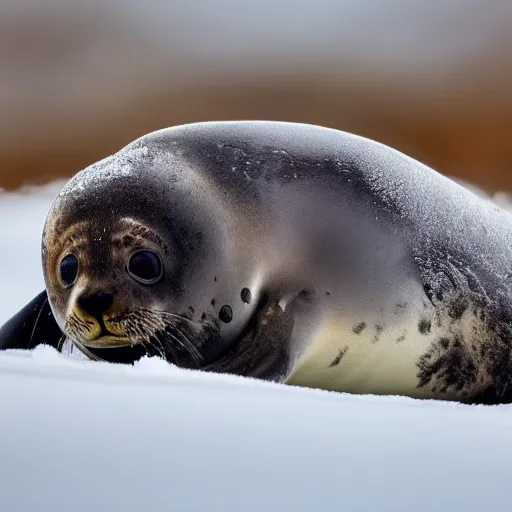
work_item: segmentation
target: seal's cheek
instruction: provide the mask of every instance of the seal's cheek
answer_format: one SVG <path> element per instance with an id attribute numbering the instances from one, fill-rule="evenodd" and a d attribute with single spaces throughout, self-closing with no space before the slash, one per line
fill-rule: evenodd
<path id="1" fill-rule="evenodd" d="M 62 290 L 61 286 L 56 286 L 51 282 L 49 282 L 46 287 L 49 303 L 54 317 L 61 330 L 64 331 L 70 294 L 72 290 Z"/>

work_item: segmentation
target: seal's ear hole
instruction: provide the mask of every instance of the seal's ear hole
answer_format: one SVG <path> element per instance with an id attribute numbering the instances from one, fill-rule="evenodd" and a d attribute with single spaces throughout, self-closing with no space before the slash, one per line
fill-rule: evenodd
<path id="1" fill-rule="evenodd" d="M 137 251 L 130 256 L 126 269 L 130 276 L 137 281 L 143 284 L 154 284 L 161 279 L 163 272 L 163 266 L 159 255 L 153 251 L 145 249 Z"/>
<path id="2" fill-rule="evenodd" d="M 65 287 L 69 287 L 73 285 L 76 281 L 78 274 L 79 267 L 79 263 L 77 257 L 73 254 L 68 254 L 61 260 L 60 267 L 60 276 L 62 283 Z"/>

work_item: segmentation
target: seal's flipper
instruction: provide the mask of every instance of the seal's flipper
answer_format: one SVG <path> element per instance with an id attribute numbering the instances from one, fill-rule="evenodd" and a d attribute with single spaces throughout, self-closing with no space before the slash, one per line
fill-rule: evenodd
<path id="1" fill-rule="evenodd" d="M 0 350 L 15 349 L 30 349 L 41 344 L 46 344 L 58 348 L 62 333 L 55 320 L 48 301 L 46 290 L 39 294 L 1 327 L 0 328 Z"/>

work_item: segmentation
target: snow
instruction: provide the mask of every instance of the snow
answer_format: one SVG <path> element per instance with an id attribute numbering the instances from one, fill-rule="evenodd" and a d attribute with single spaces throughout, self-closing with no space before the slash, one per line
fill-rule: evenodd
<path id="1" fill-rule="evenodd" d="M 190 510 L 254 511 L 287 510 L 407 511 L 507 509 L 512 498 L 509 482 L 512 466 L 512 406 L 488 407 L 390 397 L 356 396 L 282 386 L 253 380 L 177 369 L 158 360 L 143 360 L 132 367 L 67 359 L 45 346 L 30 352 L 0 353 L 0 511 L 129 511 Z M 0 322 L 4 321 L 43 287 L 39 256 L 39 239 L 45 214 L 62 183 L 13 194 L 0 194 L 1 239 L 0 262 Z M 501 194 L 496 198 L 504 205 L 508 196 Z"/>

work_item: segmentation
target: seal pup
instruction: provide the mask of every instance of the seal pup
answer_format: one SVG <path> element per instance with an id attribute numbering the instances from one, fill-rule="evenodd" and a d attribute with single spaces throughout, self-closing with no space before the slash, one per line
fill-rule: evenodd
<path id="1" fill-rule="evenodd" d="M 511 400 L 512 294 L 512 215 L 422 164 L 382 144 L 344 132 L 308 125 L 273 122 L 215 122 L 180 126 L 151 133 L 77 174 L 61 191 L 48 214 L 43 235 L 42 252 L 48 304 L 53 316 L 45 316 L 48 327 L 32 326 L 31 344 L 38 328 L 46 332 L 52 320 L 70 341 L 94 358 L 128 362 L 145 354 L 160 356 L 179 366 L 249 376 L 304 386 L 357 393 L 393 394 L 471 402 L 497 403 Z M 8 334 L 0 330 L 0 343 L 5 347 L 26 342 L 23 314 L 11 322 Z"/>

